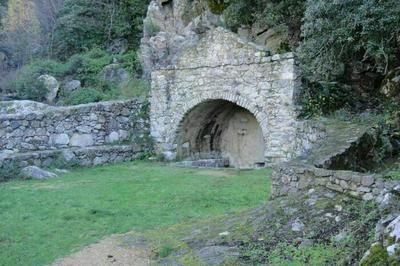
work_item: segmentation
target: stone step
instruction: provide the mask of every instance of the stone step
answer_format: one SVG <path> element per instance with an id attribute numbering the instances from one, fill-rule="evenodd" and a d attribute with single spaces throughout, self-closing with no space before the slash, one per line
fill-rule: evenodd
<path id="1" fill-rule="evenodd" d="M 223 158 L 219 159 L 207 159 L 191 160 L 187 160 L 175 163 L 175 165 L 179 167 L 198 168 L 224 168 L 229 167 L 230 163 L 229 164 L 229 159 Z"/>

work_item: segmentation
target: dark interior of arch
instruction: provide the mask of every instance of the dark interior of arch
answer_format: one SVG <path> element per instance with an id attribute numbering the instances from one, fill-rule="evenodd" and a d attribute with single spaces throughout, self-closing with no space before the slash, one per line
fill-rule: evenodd
<path id="1" fill-rule="evenodd" d="M 230 166 L 240 168 L 253 168 L 264 164 L 264 143 L 262 131 L 260 126 L 254 115 L 248 110 L 228 101 L 222 100 L 211 100 L 198 105 L 189 112 L 181 123 L 177 140 L 177 148 L 178 158 L 182 160 L 217 159 L 228 159 Z"/>

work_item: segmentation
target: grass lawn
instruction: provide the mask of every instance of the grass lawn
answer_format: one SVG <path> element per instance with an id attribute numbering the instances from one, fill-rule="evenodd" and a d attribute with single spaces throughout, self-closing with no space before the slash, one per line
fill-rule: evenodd
<path id="1" fill-rule="evenodd" d="M 0 184 L 0 265 L 14 266 L 19 265 L 45 265 L 72 252 L 97 241 L 110 234 L 123 233 L 133 230 L 138 232 L 167 226 L 187 221 L 211 217 L 256 206 L 267 199 L 270 187 L 269 170 L 238 171 L 230 169 L 217 170 L 177 168 L 160 163 L 140 162 L 122 164 L 85 169 L 77 169 L 54 180 L 42 181 L 27 181 L 19 180 Z"/>

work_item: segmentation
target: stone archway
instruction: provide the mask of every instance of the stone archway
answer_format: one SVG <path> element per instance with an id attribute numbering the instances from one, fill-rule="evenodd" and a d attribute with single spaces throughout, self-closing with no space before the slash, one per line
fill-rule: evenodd
<path id="1" fill-rule="evenodd" d="M 293 54 L 289 53 L 280 55 L 268 56 L 265 51 L 251 43 L 244 42 L 236 35 L 221 28 L 216 28 L 209 31 L 191 47 L 179 54 L 171 65 L 153 71 L 151 77 L 152 82 L 150 119 L 151 135 L 154 139 L 156 152 L 162 155 L 167 159 L 174 160 L 177 156 L 181 157 L 205 154 L 212 156 L 214 151 L 221 156 L 228 148 L 220 142 L 208 142 L 209 152 L 204 147 L 200 149 L 201 141 L 197 141 L 196 147 L 193 139 L 189 144 L 189 151 L 184 151 L 188 142 L 184 140 L 179 141 L 185 123 L 190 120 L 194 123 L 204 124 L 207 119 L 192 119 L 186 120 L 188 116 L 195 116 L 196 109 L 213 110 L 223 116 L 227 111 L 218 111 L 217 107 L 205 108 L 214 101 L 219 100 L 230 102 L 229 108 L 244 108 L 249 117 L 261 130 L 263 138 L 264 160 L 267 166 L 289 160 L 301 153 L 303 144 L 298 139 L 299 132 L 298 128 L 296 99 L 301 85 L 296 62 Z M 188 135 L 213 136 L 205 132 L 212 130 L 203 125 L 204 133 L 199 131 Z M 240 128 L 240 124 L 231 123 L 230 128 Z M 211 143 L 218 143 L 218 149 Z M 230 127 L 225 122 L 224 127 Z M 215 125 L 210 124 L 211 129 Z"/>
<path id="2" fill-rule="evenodd" d="M 209 159 L 228 159 L 230 166 L 241 168 L 250 168 L 265 165 L 264 150 L 265 146 L 264 141 L 263 132 L 259 123 L 256 118 L 248 109 L 244 108 L 233 102 L 221 99 L 214 99 L 205 101 L 191 108 L 184 116 L 178 127 L 175 140 L 178 159 L 188 160 Z"/>

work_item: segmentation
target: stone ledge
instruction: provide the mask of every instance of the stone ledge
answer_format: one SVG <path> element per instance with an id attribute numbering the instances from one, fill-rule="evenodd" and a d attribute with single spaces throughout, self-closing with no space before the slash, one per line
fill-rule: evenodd
<path id="1" fill-rule="evenodd" d="M 83 148 L 76 148 L 53 150 L 19 153 L 5 154 L 0 162 L 0 169 L 10 166 L 21 168 L 31 165 L 42 167 L 58 166 L 58 164 L 62 164 L 63 167 L 76 166 L 94 166 L 109 163 L 113 163 L 125 161 L 131 161 L 139 158 L 150 150 L 141 147 L 138 145 L 135 144 L 131 145 L 115 145 L 99 146 Z"/>
<path id="2" fill-rule="evenodd" d="M 57 113 L 57 115 L 60 113 L 67 114 L 77 112 L 75 113 L 87 112 L 94 108 L 97 110 L 105 110 L 109 109 L 114 106 L 130 106 L 134 104 L 144 104 L 146 100 L 136 99 L 129 99 L 131 100 L 126 100 L 108 101 L 93 103 L 69 106 L 58 106 L 44 105 L 47 106 L 43 109 L 37 110 L 32 110 L 28 113 L 20 113 L 4 114 L 0 114 L 0 122 L 4 120 L 14 119 L 18 119 L 22 120 L 28 118 L 28 120 L 39 119 L 43 118 L 43 115 L 48 114 L 53 114 Z"/>

